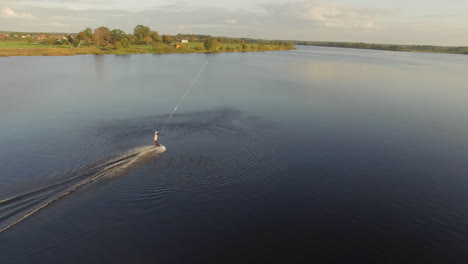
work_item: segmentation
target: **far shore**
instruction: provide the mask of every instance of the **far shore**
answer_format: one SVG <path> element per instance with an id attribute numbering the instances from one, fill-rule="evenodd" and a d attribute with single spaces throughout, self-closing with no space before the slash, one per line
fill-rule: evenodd
<path id="1" fill-rule="evenodd" d="M 294 45 L 315 46 L 325 47 L 342 48 L 362 49 L 375 50 L 395 51 L 404 52 L 411 52 L 434 53 L 457 54 L 468 55 L 468 46 L 445 46 L 423 45 L 406 45 L 384 44 L 365 43 L 359 42 L 333 42 L 307 41 L 294 41 Z"/>

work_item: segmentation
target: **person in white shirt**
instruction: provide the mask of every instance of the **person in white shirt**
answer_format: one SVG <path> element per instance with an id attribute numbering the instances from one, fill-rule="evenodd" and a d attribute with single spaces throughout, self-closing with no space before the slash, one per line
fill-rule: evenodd
<path id="1" fill-rule="evenodd" d="M 154 137 L 155 147 L 159 147 L 160 145 L 158 142 L 158 138 L 159 132 L 157 131 L 155 131 Z"/>

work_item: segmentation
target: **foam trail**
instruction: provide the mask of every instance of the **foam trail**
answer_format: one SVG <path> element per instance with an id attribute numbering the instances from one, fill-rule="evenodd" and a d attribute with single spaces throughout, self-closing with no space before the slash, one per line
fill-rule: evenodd
<path id="1" fill-rule="evenodd" d="M 123 174 L 141 162 L 147 161 L 161 153 L 166 152 L 166 146 L 161 146 L 156 148 L 152 146 L 141 146 L 133 149 L 114 157 L 98 163 L 92 167 L 84 170 L 77 174 L 69 178 L 39 189 L 26 193 L 5 199 L 0 201 L 0 233 L 19 223 L 45 207 L 82 187 L 105 177 L 115 176 Z"/>

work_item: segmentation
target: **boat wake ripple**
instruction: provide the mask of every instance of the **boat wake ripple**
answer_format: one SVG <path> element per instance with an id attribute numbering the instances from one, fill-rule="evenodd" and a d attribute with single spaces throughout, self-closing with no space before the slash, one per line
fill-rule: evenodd
<path id="1" fill-rule="evenodd" d="M 57 200 L 83 187 L 104 177 L 108 177 L 120 175 L 124 173 L 133 166 L 138 163 L 151 158 L 167 149 L 163 146 L 156 148 L 149 146 L 141 146 L 133 149 L 114 157 L 98 163 L 77 173 L 71 177 L 48 186 L 37 189 L 30 192 L 5 199 L 0 201 L 0 233 L 12 227 Z"/>

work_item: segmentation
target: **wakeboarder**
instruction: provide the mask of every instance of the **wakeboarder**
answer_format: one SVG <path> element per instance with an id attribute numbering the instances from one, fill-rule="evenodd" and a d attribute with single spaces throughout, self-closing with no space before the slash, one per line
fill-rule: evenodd
<path id="1" fill-rule="evenodd" d="M 159 132 L 157 131 L 155 131 L 154 137 L 155 147 L 159 147 L 160 145 L 158 142 L 158 138 Z"/>

